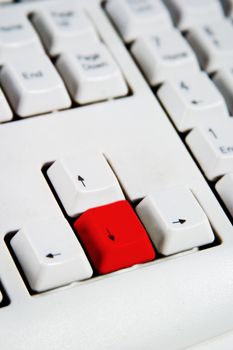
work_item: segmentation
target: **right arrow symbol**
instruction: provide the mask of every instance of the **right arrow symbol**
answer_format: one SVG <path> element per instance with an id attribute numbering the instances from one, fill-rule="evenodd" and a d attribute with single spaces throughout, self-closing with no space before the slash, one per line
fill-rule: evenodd
<path id="1" fill-rule="evenodd" d="M 185 223 L 187 221 L 184 219 L 178 219 L 178 220 L 171 223 L 176 224 L 181 224 L 181 225 Z"/>

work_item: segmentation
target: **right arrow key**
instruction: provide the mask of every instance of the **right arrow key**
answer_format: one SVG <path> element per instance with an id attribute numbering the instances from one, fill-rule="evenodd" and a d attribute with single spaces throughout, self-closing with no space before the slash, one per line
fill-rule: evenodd
<path id="1" fill-rule="evenodd" d="M 156 191 L 151 195 L 144 198 L 136 208 L 137 213 L 145 227 L 150 237 L 158 251 L 164 255 L 169 255 L 173 254 L 210 243 L 214 241 L 214 235 L 207 217 L 202 208 L 190 190 L 182 187 L 176 187 Z"/>

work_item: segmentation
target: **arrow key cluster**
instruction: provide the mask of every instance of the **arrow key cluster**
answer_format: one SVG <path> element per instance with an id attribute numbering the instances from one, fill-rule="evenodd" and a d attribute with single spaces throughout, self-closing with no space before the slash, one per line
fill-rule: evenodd
<path id="1" fill-rule="evenodd" d="M 85 251 L 92 266 L 97 274 L 104 274 L 130 267 L 136 264 L 144 263 L 155 259 L 155 252 L 146 231 L 131 206 L 126 200 L 119 184 L 117 178 L 103 155 L 97 152 L 93 153 L 87 152 L 55 161 L 47 170 L 47 174 L 67 214 L 72 217 L 76 218 L 74 225 L 74 229 Z M 60 258 L 54 253 L 48 253 L 47 259 L 51 260 L 56 256 L 58 260 Z"/>

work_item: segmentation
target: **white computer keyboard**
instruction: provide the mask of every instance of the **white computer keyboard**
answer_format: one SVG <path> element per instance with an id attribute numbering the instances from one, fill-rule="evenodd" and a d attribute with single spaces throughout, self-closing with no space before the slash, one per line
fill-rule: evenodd
<path id="1" fill-rule="evenodd" d="M 233 133 L 233 41 L 233 2 L 213 0 L 84 0 L 50 0 L 0 5 L 0 294 L 0 350 L 130 350 L 233 349 L 233 344 Z"/>

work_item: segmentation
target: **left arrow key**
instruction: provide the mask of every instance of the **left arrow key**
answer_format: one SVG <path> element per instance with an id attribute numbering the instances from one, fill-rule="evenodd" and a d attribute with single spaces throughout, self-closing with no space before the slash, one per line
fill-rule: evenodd
<path id="1" fill-rule="evenodd" d="M 90 278 L 93 272 L 89 262 L 81 246 L 69 225 L 63 217 L 59 217 L 49 220 L 30 222 L 17 232 L 15 236 L 12 238 L 10 243 L 17 258 L 22 268 L 30 286 L 35 292 L 41 292 L 71 283 L 75 281 L 79 281 Z"/>

